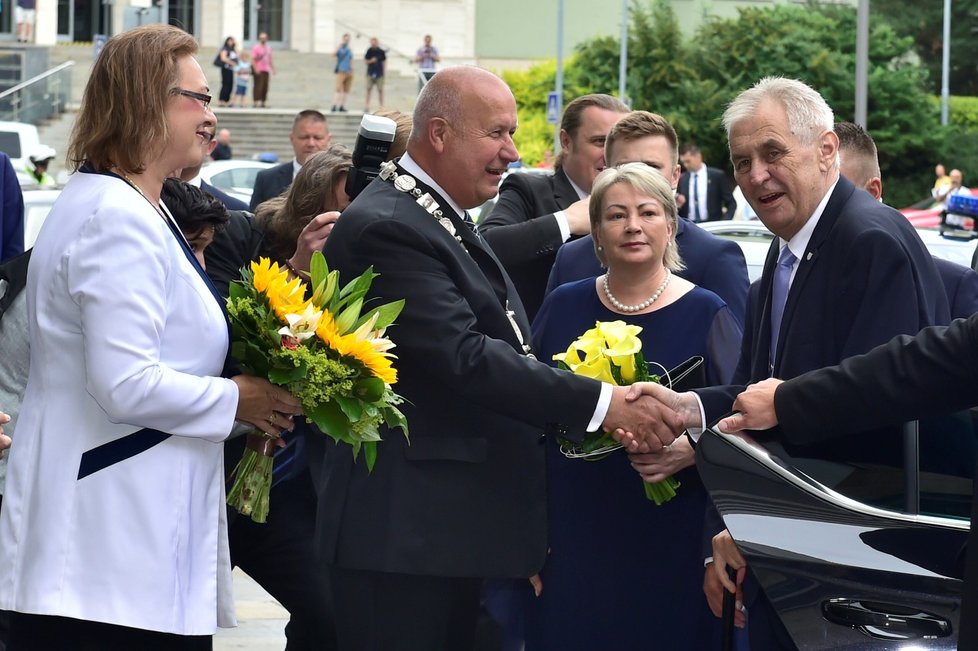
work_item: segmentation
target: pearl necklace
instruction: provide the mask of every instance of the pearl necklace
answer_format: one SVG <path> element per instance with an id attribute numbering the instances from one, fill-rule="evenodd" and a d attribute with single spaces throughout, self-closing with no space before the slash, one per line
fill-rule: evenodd
<path id="1" fill-rule="evenodd" d="M 632 313 L 639 312 L 646 309 L 650 306 L 657 300 L 668 285 L 671 278 L 671 272 L 666 268 L 666 274 L 664 279 L 653 295 L 638 305 L 626 305 L 620 302 L 612 293 L 609 286 L 609 281 L 610 271 L 605 274 L 603 281 L 603 290 L 608 300 L 617 311 L 625 313 Z"/>

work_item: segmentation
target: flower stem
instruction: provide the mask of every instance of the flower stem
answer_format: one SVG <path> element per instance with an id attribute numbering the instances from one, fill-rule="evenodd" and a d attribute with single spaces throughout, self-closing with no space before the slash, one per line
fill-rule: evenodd
<path id="1" fill-rule="evenodd" d="M 655 502 L 657 506 L 661 505 L 676 496 L 676 489 L 680 487 L 680 482 L 671 476 L 664 480 L 653 483 L 643 482 L 646 498 Z"/>
<path id="2" fill-rule="evenodd" d="M 227 503 L 240 513 L 250 517 L 255 523 L 265 523 L 269 510 L 269 495 L 272 482 L 273 452 L 269 447 L 258 444 L 254 446 L 251 442 L 252 438 L 271 438 L 264 434 L 249 434 L 249 442 L 241 459 L 232 473 L 233 485 L 227 496 Z M 256 450 L 268 449 L 268 454 Z"/>

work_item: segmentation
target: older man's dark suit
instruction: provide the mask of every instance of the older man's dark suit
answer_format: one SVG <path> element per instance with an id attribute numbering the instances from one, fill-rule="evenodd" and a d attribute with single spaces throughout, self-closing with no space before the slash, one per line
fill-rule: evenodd
<path id="1" fill-rule="evenodd" d="M 967 318 L 978 311 L 978 274 L 971 268 L 934 256 L 934 261 L 942 280 L 949 305 L 951 319 Z"/>
<path id="2" fill-rule="evenodd" d="M 714 292 L 724 300 L 740 324 L 744 323 L 749 281 L 744 254 L 738 245 L 734 242 L 717 237 L 685 219 L 679 218 L 676 241 L 686 268 L 676 274 L 695 284 Z M 604 272 L 594 252 L 593 238 L 589 235 L 567 244 L 559 250 L 549 278 L 546 290 L 547 294 L 561 284 L 600 275 Z"/>
<path id="3" fill-rule="evenodd" d="M 733 195 L 725 174 L 720 168 L 707 167 L 707 189 L 706 193 L 707 203 L 707 221 L 714 221 L 728 219 L 732 219 L 736 209 L 737 203 Z M 689 212 L 691 203 L 690 196 L 690 172 L 684 172 L 680 177 L 677 187 L 677 193 L 687 197 L 684 205 L 680 207 L 678 213 L 680 217 L 689 218 Z"/>
<path id="4" fill-rule="evenodd" d="M 841 176 L 797 266 L 785 306 L 774 369 L 770 367 L 771 316 L 771 293 L 780 240 L 773 241 L 761 278 L 751 286 L 741 357 L 731 386 L 697 389 L 709 423 L 726 414 L 746 384 L 772 377 L 790 378 L 864 352 L 900 333 L 917 333 L 922 327 L 949 322 L 948 307 L 941 279 L 931 257 L 910 223 Z M 817 457 L 845 460 L 876 460 L 900 455 L 900 446 L 887 443 L 896 440 L 892 431 L 867 433 L 847 440 L 845 446 L 822 447 Z M 756 583 L 749 579 L 745 584 L 745 597 L 754 623 L 749 627 L 753 648 L 773 649 L 785 647 L 766 636 L 778 626 L 763 595 L 758 593 Z M 723 527 L 715 521 L 713 534 Z"/>
<path id="5" fill-rule="evenodd" d="M 294 171 L 293 160 L 289 161 L 261 171 L 257 174 L 249 207 L 250 211 L 254 213 L 257 206 L 268 199 L 276 197 L 283 193 L 292 183 Z"/>
<path id="6" fill-rule="evenodd" d="M 904 336 L 898 337 L 864 355 L 847 359 L 841 365 L 804 374 L 781 385 L 775 395 L 775 406 L 785 437 L 799 444 L 824 445 L 833 437 L 868 428 L 894 424 L 911 419 L 937 415 L 978 405 L 978 314 L 965 319 L 956 320 L 948 327 L 927 328 L 915 337 Z M 958 649 L 978 649 L 978 526 L 978 492 L 973 502 L 964 577 L 963 600 L 959 623 Z"/>
<path id="7" fill-rule="evenodd" d="M 546 504 L 542 431 L 556 420 L 581 432 L 591 417 L 600 391 L 598 382 L 552 369 L 524 355 L 505 306 L 513 311 L 523 338 L 529 342 L 529 327 L 515 289 L 488 246 L 451 210 L 448 203 L 427 187 L 452 222 L 465 248 L 409 195 L 378 178 L 352 203 L 327 240 L 325 256 L 346 282 L 371 265 L 378 275 L 369 295 L 384 301 L 405 298 L 405 308 L 389 335 L 396 345 L 398 379 L 395 389 L 408 400 L 402 407 L 410 426 L 410 446 L 399 430 L 384 431 L 374 472 L 368 473 L 362 459 L 355 464 L 347 446 L 328 449 L 319 499 L 318 532 L 324 559 L 336 568 L 384 573 L 420 582 L 432 577 L 527 577 L 541 568 L 546 554 Z M 375 649 L 398 640 L 397 648 L 423 648 L 402 639 L 407 634 L 421 641 L 435 609 L 421 602 L 399 604 L 396 615 L 407 620 L 417 611 L 417 621 L 390 624 L 385 631 L 371 631 Z M 339 620 L 361 616 L 334 580 Z"/>
<path id="8" fill-rule="evenodd" d="M 511 278 L 522 300 L 528 316 L 532 321 L 542 302 L 547 280 L 559 248 L 564 243 L 554 213 L 566 209 L 580 199 L 562 168 L 558 168 L 554 174 L 511 173 L 501 185 L 498 201 L 488 217 L 480 221 L 479 232 L 489 244 Z"/>

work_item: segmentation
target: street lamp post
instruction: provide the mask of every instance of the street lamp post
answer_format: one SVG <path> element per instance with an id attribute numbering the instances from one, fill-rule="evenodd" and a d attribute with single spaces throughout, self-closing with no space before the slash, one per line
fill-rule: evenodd
<path id="1" fill-rule="evenodd" d="M 563 28 L 564 0 L 558 0 L 557 17 L 557 53 L 555 90 L 557 94 L 558 116 L 562 111 L 563 69 Z M 560 131 L 559 124 L 555 126 L 553 151 L 555 156 L 560 150 Z"/>
<path id="2" fill-rule="evenodd" d="M 941 111 L 941 125 L 945 127 L 948 123 L 949 101 L 949 69 L 951 30 L 951 0 L 944 0 L 943 27 L 942 68 Z"/>
<path id="3" fill-rule="evenodd" d="M 619 78 L 619 97 L 623 102 L 627 102 L 626 97 L 627 63 L 628 37 L 628 0 L 622 0 L 622 11 L 621 26 L 620 49 Z"/>
<path id="4" fill-rule="evenodd" d="M 868 71 L 869 10 L 869 0 L 859 0 L 857 12 L 856 70 L 855 85 L 855 111 L 854 122 L 866 129 L 867 123 Z"/>

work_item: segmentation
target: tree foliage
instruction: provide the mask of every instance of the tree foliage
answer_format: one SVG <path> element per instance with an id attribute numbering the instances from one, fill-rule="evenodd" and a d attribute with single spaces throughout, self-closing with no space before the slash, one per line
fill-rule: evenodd
<path id="1" fill-rule="evenodd" d="M 853 120 L 854 108 L 856 17 L 854 8 L 784 5 L 742 8 L 735 18 L 706 21 L 692 39 L 684 39 L 668 0 L 634 0 L 630 10 L 627 92 L 634 108 L 656 111 L 671 120 L 682 142 L 696 141 L 711 165 L 729 168 L 726 140 L 720 120 L 724 108 L 738 93 L 763 77 L 776 75 L 801 79 L 819 91 L 834 109 L 837 120 Z M 933 181 L 929 172 L 947 140 L 938 123 L 939 111 L 926 91 L 927 72 L 910 53 L 914 45 L 910 36 L 900 36 L 888 22 L 872 21 L 870 32 L 868 129 L 878 144 L 888 203 L 907 205 L 926 193 Z M 602 37 L 580 44 L 565 69 L 565 101 L 583 92 L 618 93 L 618 38 Z M 540 86 L 533 97 L 543 111 L 546 92 L 552 86 L 555 66 L 552 62 L 525 74 Z M 552 130 L 544 130 L 552 141 Z"/>
<path id="2" fill-rule="evenodd" d="M 914 50 L 928 72 L 928 90 L 935 94 L 941 93 L 943 46 L 943 15 L 944 3 L 934 0 L 923 2 L 916 0 L 871 0 L 872 21 L 886 21 L 898 34 L 912 38 Z M 949 81 L 950 91 L 958 95 L 978 95 L 978 65 L 972 49 L 973 38 L 978 30 L 978 0 L 954 0 L 951 4 L 951 39 Z"/>

